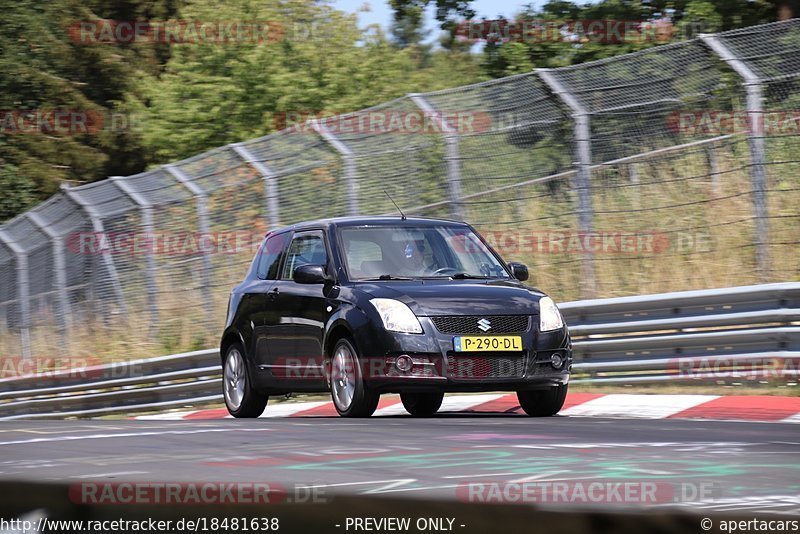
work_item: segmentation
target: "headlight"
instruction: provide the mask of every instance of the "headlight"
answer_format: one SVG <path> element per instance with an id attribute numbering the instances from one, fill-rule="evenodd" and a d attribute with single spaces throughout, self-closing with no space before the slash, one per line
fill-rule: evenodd
<path id="1" fill-rule="evenodd" d="M 389 331 L 408 333 L 422 333 L 422 328 L 417 318 L 408 306 L 399 301 L 393 299 L 379 298 L 369 300 L 378 311 L 383 323 L 385 329 Z"/>
<path id="2" fill-rule="evenodd" d="M 544 297 L 539 301 L 540 311 L 540 326 L 539 330 L 543 332 L 550 331 L 562 328 L 564 325 L 563 319 L 554 301 L 549 297 Z"/>

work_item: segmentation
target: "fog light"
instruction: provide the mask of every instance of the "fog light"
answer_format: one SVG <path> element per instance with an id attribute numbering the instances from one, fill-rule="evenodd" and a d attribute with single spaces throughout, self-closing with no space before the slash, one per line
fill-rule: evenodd
<path id="1" fill-rule="evenodd" d="M 554 353 L 550 358 L 551 364 L 554 368 L 559 369 L 563 364 L 563 360 L 562 356 L 558 353 Z"/>
<path id="2" fill-rule="evenodd" d="M 413 365 L 413 359 L 407 355 L 402 355 L 396 358 L 395 365 L 399 371 L 405 372 L 410 371 Z"/>

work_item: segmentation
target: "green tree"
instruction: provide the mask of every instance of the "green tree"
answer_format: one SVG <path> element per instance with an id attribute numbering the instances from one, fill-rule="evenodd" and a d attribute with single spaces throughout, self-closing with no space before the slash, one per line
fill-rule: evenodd
<path id="1" fill-rule="evenodd" d="M 380 28 L 359 29 L 356 18 L 321 3 L 311 3 L 301 0 L 288 0 L 280 4 L 246 0 L 224 6 L 214 0 L 199 0 L 183 9 L 181 16 L 188 19 L 279 20 L 287 32 L 278 39 L 257 43 L 242 42 L 224 46 L 210 44 L 173 46 L 171 58 L 158 80 L 144 79 L 137 93 L 143 98 L 132 99 L 150 162 L 162 162 L 188 156 L 219 145 L 265 135 L 284 125 L 283 115 L 290 113 L 346 112 L 374 105 L 413 91 L 442 88 L 479 80 L 480 68 L 469 55 L 449 56 L 446 62 L 441 53 L 424 54 L 416 46 L 400 50 L 393 46 Z"/>
<path id="2" fill-rule="evenodd" d="M 472 0 L 388 0 L 393 12 L 393 20 L 399 31 L 403 32 L 403 38 L 414 37 L 424 26 L 425 13 L 429 6 L 433 5 L 435 9 L 435 18 L 441 29 L 445 31 L 446 35 L 442 43 L 445 48 L 451 48 L 456 42 L 456 30 L 459 19 L 465 19 L 469 20 L 475 17 L 476 13 L 471 7 Z"/>
<path id="3" fill-rule="evenodd" d="M 631 2 L 624 0 L 605 0 L 584 4 L 562 0 L 548 2 L 540 7 L 528 6 L 515 16 L 516 23 L 525 23 L 532 27 L 539 23 L 548 29 L 544 35 L 525 38 L 517 36 L 486 44 L 483 64 L 487 74 L 495 78 L 516 73 L 524 63 L 520 62 L 520 43 L 526 48 L 529 61 L 533 66 L 550 68 L 571 65 L 637 51 L 646 48 L 694 37 L 701 32 L 723 31 L 777 20 L 782 13 L 794 12 L 784 6 L 794 2 L 775 0 L 754 2 L 747 0 L 726 0 L 715 2 L 708 0 L 653 0 L 646 2 Z M 643 23 L 639 30 L 627 31 L 625 40 L 617 41 L 600 39 L 583 33 L 580 25 L 570 25 L 569 21 L 626 21 Z"/>
<path id="4" fill-rule="evenodd" d="M 36 184 L 26 176 L 20 174 L 18 168 L 14 165 L 0 163 L 0 189 L 4 193 L 0 198 L 0 220 L 4 220 L 12 217 L 30 207 L 34 204 L 36 199 L 35 192 Z"/>
<path id="5" fill-rule="evenodd" d="M 0 5 L 3 15 L 0 19 L 0 107 L 3 112 L 3 122 L 0 131 L 0 159 L 6 182 L 13 176 L 20 198 L 7 201 L 3 214 L 6 218 L 28 204 L 29 195 L 42 199 L 53 193 L 63 181 L 86 182 L 103 178 L 111 174 L 124 174 L 140 171 L 145 165 L 136 137 L 126 130 L 112 128 L 113 116 L 126 114 L 122 104 L 140 71 L 156 72 L 158 50 L 132 47 L 125 44 L 88 44 L 72 31 L 82 21 L 93 21 L 101 17 L 129 20 L 154 15 L 168 15 L 172 12 L 170 0 L 130 0 L 102 1 L 54 0 L 46 4 L 30 0 L 2 1 Z M 66 128 L 53 129 L 52 110 L 71 111 L 78 120 L 68 119 Z M 93 124 L 93 128 L 81 129 L 80 123 Z"/>

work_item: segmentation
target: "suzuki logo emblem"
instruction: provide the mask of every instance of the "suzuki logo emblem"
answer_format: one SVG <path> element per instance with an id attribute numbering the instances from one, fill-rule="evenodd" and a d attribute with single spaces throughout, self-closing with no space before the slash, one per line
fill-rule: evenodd
<path id="1" fill-rule="evenodd" d="M 491 329 L 491 323 L 488 319 L 483 318 L 477 321 L 478 327 L 481 331 L 486 332 Z"/>

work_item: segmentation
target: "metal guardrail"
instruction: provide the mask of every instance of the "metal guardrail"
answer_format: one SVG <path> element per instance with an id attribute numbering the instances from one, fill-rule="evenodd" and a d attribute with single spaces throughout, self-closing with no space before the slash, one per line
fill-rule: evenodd
<path id="1" fill-rule="evenodd" d="M 572 332 L 575 360 L 576 382 L 631 383 L 654 382 L 669 380 L 705 380 L 739 376 L 773 377 L 778 373 L 787 378 L 796 377 L 800 355 L 800 282 L 791 282 L 707 290 L 689 291 L 640 296 L 570 302 L 559 306 Z"/>
<path id="2" fill-rule="evenodd" d="M 740 287 L 570 302 L 560 305 L 573 337 L 575 382 L 626 383 L 718 379 L 720 371 L 770 378 L 780 369 L 782 378 L 796 379 L 800 360 L 800 282 Z M 220 357 L 217 348 L 161 357 L 52 373 L 0 380 L 0 418 L 89 416 L 146 411 L 220 401 Z"/>

